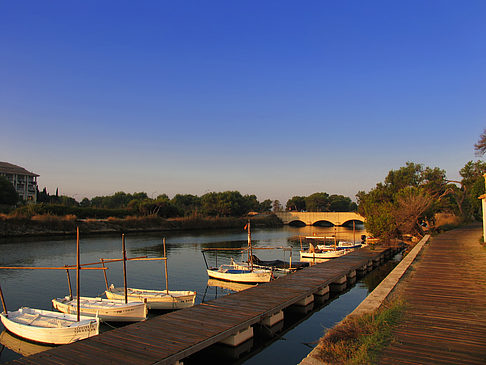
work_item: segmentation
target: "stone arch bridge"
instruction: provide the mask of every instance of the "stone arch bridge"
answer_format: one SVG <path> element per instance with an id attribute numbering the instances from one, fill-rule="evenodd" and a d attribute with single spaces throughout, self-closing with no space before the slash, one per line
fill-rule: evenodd
<path id="1" fill-rule="evenodd" d="M 283 212 L 276 212 L 275 214 L 282 220 L 284 224 L 288 224 L 301 222 L 307 225 L 314 225 L 319 222 L 326 222 L 330 223 L 335 226 L 340 226 L 350 224 L 354 221 L 357 221 L 362 223 L 366 220 L 364 217 L 354 212 L 306 212 L 288 211 Z"/>

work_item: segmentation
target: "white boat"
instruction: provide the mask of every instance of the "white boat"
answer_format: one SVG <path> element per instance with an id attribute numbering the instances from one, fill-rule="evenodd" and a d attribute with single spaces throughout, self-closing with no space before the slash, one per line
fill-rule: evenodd
<path id="1" fill-rule="evenodd" d="M 334 250 L 325 250 L 320 252 L 300 251 L 300 258 L 302 259 L 306 258 L 307 259 L 311 258 L 312 259 L 329 259 L 341 257 L 352 251 L 353 250 L 348 250 L 344 249 L 340 250 L 336 250 L 332 249 Z"/>
<path id="2" fill-rule="evenodd" d="M 268 270 L 256 269 L 250 270 L 252 269 L 239 268 L 234 265 L 222 265 L 218 267 L 208 267 L 207 272 L 209 277 L 215 279 L 235 282 L 246 283 L 260 283 L 269 282 L 272 278 L 272 272 Z"/>
<path id="3" fill-rule="evenodd" d="M 337 250 L 350 249 L 355 249 L 360 248 L 366 246 L 366 244 L 364 245 L 361 243 L 357 243 L 346 241 L 340 241 L 336 244 L 336 248 Z M 317 249 L 321 249 L 322 250 L 326 249 L 333 248 L 333 246 L 323 245 L 316 245 Z"/>
<path id="4" fill-rule="evenodd" d="M 23 307 L 16 311 L 8 311 L 8 315 L 4 312 L 0 313 L 1 322 L 7 330 L 18 336 L 32 341 L 49 344 L 66 344 L 94 336 L 99 334 L 99 319 L 95 318 L 82 316 L 77 321 L 77 316 L 51 311 Z"/>
<path id="5" fill-rule="evenodd" d="M 142 321 L 147 318 L 147 305 L 142 301 L 125 303 L 124 300 L 116 300 L 99 298 L 85 297 L 80 297 L 80 314 L 85 316 L 94 317 L 98 317 L 100 321 L 129 322 Z M 52 299 L 52 303 L 53 307 L 61 312 L 69 314 L 77 314 L 77 297 L 71 298 L 67 296 L 63 298 Z"/>
<path id="6" fill-rule="evenodd" d="M 172 310 L 185 308 L 193 306 L 195 302 L 196 292 L 194 291 L 155 290 L 127 288 L 127 296 L 128 302 L 139 302 L 141 301 L 146 303 L 148 309 Z M 124 288 L 116 287 L 112 284 L 105 292 L 108 299 L 125 300 Z"/>

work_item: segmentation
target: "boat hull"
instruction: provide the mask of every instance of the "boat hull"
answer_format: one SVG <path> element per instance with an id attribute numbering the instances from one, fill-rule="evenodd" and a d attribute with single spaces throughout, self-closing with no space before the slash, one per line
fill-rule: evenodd
<path id="1" fill-rule="evenodd" d="M 99 298 L 80 297 L 80 305 L 81 315 L 92 317 L 97 317 L 104 322 L 108 321 L 119 322 L 131 322 L 142 321 L 147 318 L 147 305 L 142 301 L 125 303 L 124 300 L 114 300 Z M 77 314 L 77 302 L 76 298 L 71 300 L 68 296 L 64 298 L 57 298 L 52 300 L 53 307 L 61 312 L 69 314 Z"/>
<path id="2" fill-rule="evenodd" d="M 9 332 L 28 340 L 41 343 L 61 345 L 70 343 L 97 335 L 99 332 L 99 319 L 82 316 L 80 318 L 80 322 L 77 322 L 77 317 L 72 315 L 23 307 L 16 311 L 12 312 L 8 311 L 8 318 L 4 313 L 0 313 L 1 322 Z"/>
<path id="3" fill-rule="evenodd" d="M 337 258 L 345 255 L 345 254 L 349 253 L 349 251 L 343 250 L 331 250 L 333 251 L 314 252 L 310 252 L 300 251 L 300 258 L 303 259 L 307 259 L 311 258 L 312 259 L 328 259 Z"/>
<path id="4" fill-rule="evenodd" d="M 149 290 L 141 289 L 127 288 L 128 297 L 127 297 L 129 302 L 139 302 L 141 301 L 146 303 L 148 309 L 167 310 L 172 310 L 186 308 L 193 306 L 195 302 L 196 292 L 192 291 L 177 291 L 169 290 L 167 295 L 167 291 Z M 108 299 L 113 299 L 124 300 L 125 297 L 124 292 L 124 288 L 116 288 L 112 286 L 105 293 Z"/>
<path id="5" fill-rule="evenodd" d="M 208 277 L 215 279 L 235 282 L 246 283 L 260 283 L 269 282 L 272 277 L 272 272 L 267 270 L 256 270 L 252 271 L 248 270 L 242 270 L 232 269 L 222 270 L 218 268 L 211 268 L 207 269 Z"/>

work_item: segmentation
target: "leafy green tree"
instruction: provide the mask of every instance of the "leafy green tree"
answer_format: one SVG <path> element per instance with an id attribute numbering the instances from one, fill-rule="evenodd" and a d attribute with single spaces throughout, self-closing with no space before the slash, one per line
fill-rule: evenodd
<path id="1" fill-rule="evenodd" d="M 329 194 L 322 192 L 317 192 L 305 198 L 305 203 L 307 211 L 314 212 L 324 212 L 329 211 Z"/>
<path id="2" fill-rule="evenodd" d="M 260 203 L 260 205 L 258 211 L 263 213 L 266 212 L 270 212 L 272 208 L 272 201 L 269 199 L 267 199 Z"/>
<path id="3" fill-rule="evenodd" d="M 447 199 L 453 193 L 454 187 L 445 179 L 445 171 L 435 168 L 424 168 L 423 165 L 407 162 L 405 166 L 397 170 L 391 170 L 385 179 L 385 183 L 379 183 L 369 193 L 361 192 L 357 193 L 358 203 L 358 212 L 366 218 L 365 226 L 368 231 L 377 237 L 388 238 L 397 237 L 404 234 L 410 234 L 418 236 L 423 236 L 422 221 L 433 223 L 433 217 L 437 212 L 451 209 L 451 204 Z"/>
<path id="4" fill-rule="evenodd" d="M 346 197 L 342 195 L 331 195 L 329 198 L 329 205 L 328 207 L 329 211 L 334 212 L 343 212 L 352 211 L 356 206 L 356 204 L 353 205 L 353 203 L 349 197 Z"/>
<path id="5" fill-rule="evenodd" d="M 272 204 L 272 208 L 273 212 L 279 212 L 283 210 L 283 206 L 281 204 L 279 200 L 274 200 Z"/>
<path id="6" fill-rule="evenodd" d="M 177 194 L 172 198 L 171 202 L 179 211 L 183 212 L 183 216 L 188 216 L 193 214 L 197 214 L 201 207 L 201 199 L 197 196 L 189 194 Z"/>
<path id="7" fill-rule="evenodd" d="M 306 197 L 302 196 L 295 196 L 288 200 L 286 204 L 286 208 L 287 210 L 304 211 L 306 210 Z"/>
<path id="8" fill-rule="evenodd" d="M 0 176 L 0 204 L 9 205 L 15 205 L 19 200 L 19 196 L 15 189 L 15 188 L 6 177 L 2 176 Z"/>

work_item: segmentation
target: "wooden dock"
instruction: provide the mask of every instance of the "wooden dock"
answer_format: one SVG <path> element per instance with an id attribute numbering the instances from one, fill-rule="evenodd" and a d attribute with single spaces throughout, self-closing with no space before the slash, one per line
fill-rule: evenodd
<path id="1" fill-rule="evenodd" d="M 12 361 L 11 364 L 86 364 L 100 363 L 133 364 L 173 364 L 209 346 L 237 335 L 242 331 L 248 331 L 252 325 L 263 323 L 276 316 L 284 309 L 294 305 L 304 305 L 313 299 L 315 295 L 322 295 L 331 290 L 346 286 L 346 281 L 358 273 L 364 273 L 377 266 L 391 256 L 393 249 L 388 247 L 363 248 L 342 257 L 306 268 L 295 273 L 270 282 L 185 309 L 173 312 L 106 332 L 94 337 L 68 345 L 60 346 L 44 352 Z"/>
<path id="2" fill-rule="evenodd" d="M 403 320 L 393 333 L 395 340 L 381 355 L 381 364 L 486 364 L 486 248 L 479 244 L 482 234 L 481 225 L 474 225 L 440 234 L 432 239 L 425 247 L 418 261 L 414 263 L 412 272 L 399 286 L 399 293 L 406 301 L 407 305 Z"/>

